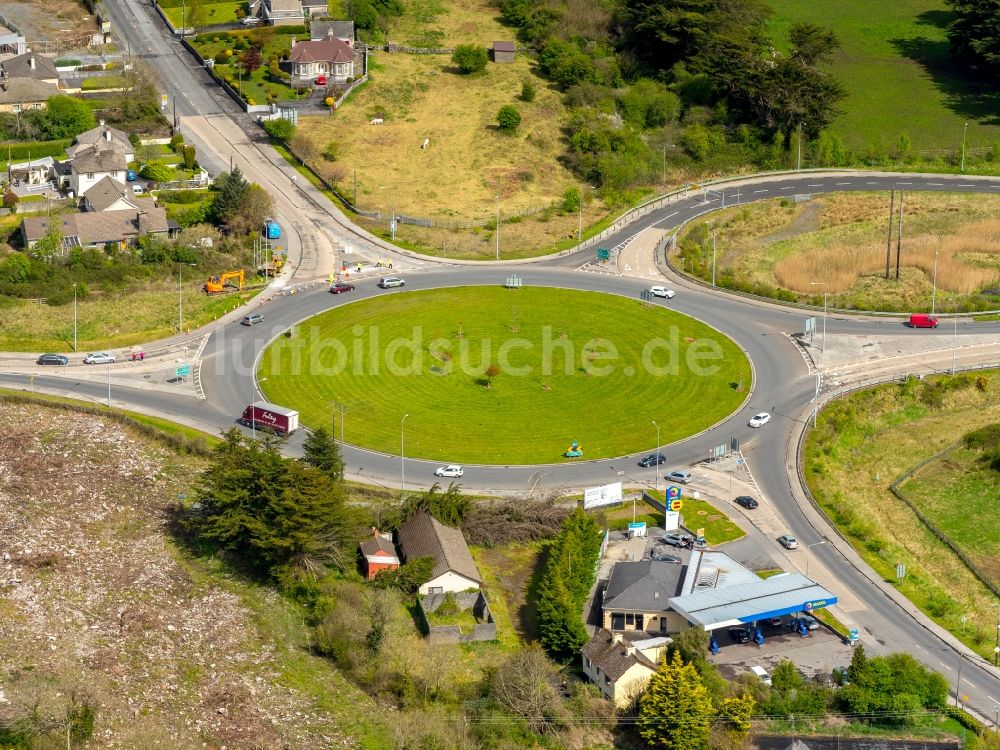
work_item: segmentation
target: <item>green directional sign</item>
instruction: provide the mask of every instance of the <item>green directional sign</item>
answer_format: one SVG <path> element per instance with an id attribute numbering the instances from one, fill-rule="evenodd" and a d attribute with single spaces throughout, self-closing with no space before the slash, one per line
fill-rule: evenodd
<path id="1" fill-rule="evenodd" d="M 608 248 L 599 247 L 596 252 L 597 256 L 597 260 L 602 261 L 606 261 L 610 260 L 611 252 Z"/>
<path id="2" fill-rule="evenodd" d="M 175 377 L 181 377 L 190 375 L 190 365 L 186 364 L 181 366 L 180 366 L 175 369 Z"/>

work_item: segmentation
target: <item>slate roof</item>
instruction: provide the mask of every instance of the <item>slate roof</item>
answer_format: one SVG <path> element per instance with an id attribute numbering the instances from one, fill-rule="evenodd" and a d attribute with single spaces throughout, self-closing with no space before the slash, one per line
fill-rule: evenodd
<path id="1" fill-rule="evenodd" d="M 344 63 L 353 61 L 353 50 L 345 43 L 336 38 L 317 41 L 305 41 L 296 43 L 291 51 L 290 60 L 295 63 L 309 63 L 321 61 L 335 63 Z"/>
<path id="2" fill-rule="evenodd" d="M 677 564 L 647 560 L 632 562 L 619 562 L 614 565 L 606 588 L 602 605 L 604 609 L 612 609 L 643 611 L 665 611 L 669 609 L 668 599 L 680 593 L 683 566 Z"/>
<path id="3" fill-rule="evenodd" d="M 376 555 L 383 556 L 390 556 L 396 559 L 396 552 L 395 547 L 391 541 L 381 536 L 374 536 L 368 538 L 361 542 L 359 546 L 363 555 L 367 557 Z"/>
<path id="4" fill-rule="evenodd" d="M 582 649 L 583 655 L 613 681 L 617 681 L 631 668 L 636 664 L 640 664 L 654 671 L 659 667 L 636 648 L 631 654 L 628 650 L 636 645 L 629 638 L 632 633 L 622 633 L 623 639 L 616 643 L 611 632 L 601 629 L 595 635 Z M 648 634 L 640 631 L 633 634 L 644 640 L 648 640 Z"/>
<path id="5" fill-rule="evenodd" d="M 266 9 L 270 14 L 279 13 L 297 14 L 301 15 L 302 11 L 300 0 L 269 0 L 266 3 Z"/>
<path id="6" fill-rule="evenodd" d="M 8 59 L 0 63 L 0 68 L 8 78 L 20 78 L 24 77 L 44 80 L 51 79 L 58 80 L 58 72 L 54 63 L 50 58 L 43 57 L 33 52 L 29 52 Z M 32 60 L 34 60 L 34 68 L 32 68 Z"/>
<path id="7" fill-rule="evenodd" d="M 494 41 L 493 46 L 493 51 L 508 52 L 515 52 L 515 43 L 510 41 Z"/>
<path id="8" fill-rule="evenodd" d="M 398 538 L 403 557 L 407 561 L 422 557 L 431 557 L 435 559 L 435 565 L 432 571 L 432 578 L 436 578 L 446 572 L 452 571 L 478 583 L 483 582 L 478 569 L 471 555 L 464 537 L 459 529 L 444 526 L 425 511 L 421 510 L 408 519 L 398 531 Z"/>
<path id="9" fill-rule="evenodd" d="M 31 78 L 7 78 L 0 86 L 0 103 L 9 104 L 32 103 L 45 101 L 50 97 L 61 93 L 56 85 L 42 80 Z"/>
<path id="10" fill-rule="evenodd" d="M 104 211 L 122 198 L 130 201 L 130 191 L 120 182 L 106 175 L 83 194 L 92 211 Z"/>
<path id="11" fill-rule="evenodd" d="M 96 173 L 118 171 L 124 172 L 127 168 L 127 162 L 124 154 L 120 151 L 109 148 L 101 148 L 96 145 L 76 152 L 71 165 L 72 169 L 78 173 Z"/>
<path id="12" fill-rule="evenodd" d="M 123 153 L 132 153 L 133 147 L 126 133 L 113 127 L 108 126 L 102 123 L 96 127 L 75 136 L 75 144 L 66 150 L 71 158 L 78 152 L 96 144 L 103 144 L 103 147 L 121 151 Z"/>
<path id="13" fill-rule="evenodd" d="M 314 20 L 310 22 L 310 39 L 316 41 L 323 40 L 330 36 L 337 39 L 349 39 L 353 42 L 355 38 L 354 21 L 322 20 Z"/>
<path id="14" fill-rule="evenodd" d="M 154 208 L 144 212 L 141 218 L 139 210 L 122 210 L 68 214 L 51 217 L 60 222 L 64 245 L 90 245 L 133 238 L 140 233 L 139 226 L 141 221 L 144 232 L 163 233 L 168 230 L 168 226 L 165 208 Z M 47 230 L 50 217 L 46 216 L 24 218 L 22 225 L 26 243 L 30 243 L 43 237 Z"/>

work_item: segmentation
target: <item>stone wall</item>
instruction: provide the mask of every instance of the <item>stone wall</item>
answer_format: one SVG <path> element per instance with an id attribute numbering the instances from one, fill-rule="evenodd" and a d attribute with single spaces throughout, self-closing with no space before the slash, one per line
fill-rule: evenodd
<path id="1" fill-rule="evenodd" d="M 454 625 L 446 625 L 430 626 L 426 613 L 436 611 L 446 599 L 447 594 L 432 594 L 420 597 L 418 601 L 422 628 L 429 642 L 434 643 L 464 643 L 495 640 L 497 636 L 495 624 L 484 592 L 455 592 L 453 596 L 462 612 L 471 610 L 472 615 L 478 620 L 471 633 L 463 633 L 459 627 Z"/>

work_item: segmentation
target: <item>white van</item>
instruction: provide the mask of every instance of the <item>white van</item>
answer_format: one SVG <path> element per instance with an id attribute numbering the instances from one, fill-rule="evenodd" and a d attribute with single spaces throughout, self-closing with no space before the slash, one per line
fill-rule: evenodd
<path id="1" fill-rule="evenodd" d="M 759 678 L 764 684 L 769 686 L 772 684 L 772 680 L 765 669 L 759 666 L 752 666 L 750 670 L 753 674 Z"/>

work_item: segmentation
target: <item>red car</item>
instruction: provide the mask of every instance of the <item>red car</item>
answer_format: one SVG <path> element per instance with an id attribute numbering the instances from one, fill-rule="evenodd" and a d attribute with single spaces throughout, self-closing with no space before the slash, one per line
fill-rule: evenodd
<path id="1" fill-rule="evenodd" d="M 346 292 L 352 291 L 355 289 L 355 285 L 343 282 L 338 282 L 330 286 L 329 292 L 333 294 L 338 294 Z"/>
<path id="2" fill-rule="evenodd" d="M 325 75 L 321 75 L 316 78 L 315 84 L 318 86 L 323 86 L 327 85 L 327 79 Z"/>

